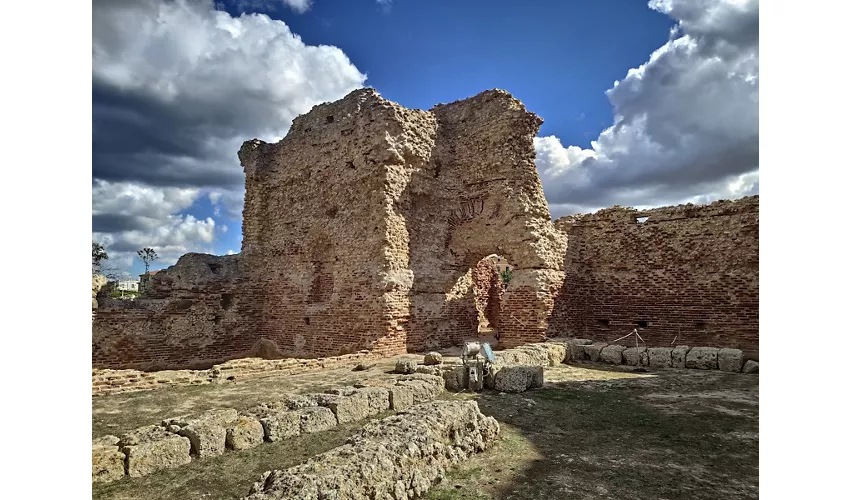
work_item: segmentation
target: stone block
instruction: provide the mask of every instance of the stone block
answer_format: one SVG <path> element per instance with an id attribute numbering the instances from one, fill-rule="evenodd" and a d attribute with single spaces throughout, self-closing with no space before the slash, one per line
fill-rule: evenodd
<path id="1" fill-rule="evenodd" d="M 224 453 L 227 428 L 235 422 L 238 417 L 236 409 L 218 409 L 207 411 L 197 414 L 171 418 L 163 421 L 163 425 L 170 431 L 188 438 L 191 444 L 191 455 L 201 458 L 219 455 Z"/>
<path id="2" fill-rule="evenodd" d="M 227 429 L 226 438 L 226 448 L 238 451 L 256 447 L 264 442 L 265 431 L 263 426 L 257 419 L 246 416 L 239 416 L 235 422 Z"/>
<path id="3" fill-rule="evenodd" d="M 567 359 L 568 348 L 566 343 L 558 342 L 545 342 L 547 343 L 535 344 L 547 352 L 549 359 L 549 366 L 557 366 L 563 363 Z"/>
<path id="4" fill-rule="evenodd" d="M 164 469 L 172 468 L 187 464 L 191 461 L 190 452 L 191 446 L 189 438 L 172 433 L 157 424 L 137 429 L 121 437 L 119 444 L 127 457 L 127 472 L 130 477 L 140 477 Z"/>
<path id="5" fill-rule="evenodd" d="M 319 407 L 309 407 L 294 411 L 300 417 L 300 430 L 302 434 L 320 432 L 337 426 L 337 419 L 328 407 Z"/>
<path id="6" fill-rule="evenodd" d="M 626 349 L 622 352 L 624 364 L 631 366 L 648 366 L 648 355 L 646 347 L 631 347 Z"/>
<path id="7" fill-rule="evenodd" d="M 677 346 L 673 348 L 671 355 L 672 365 L 675 368 L 686 368 L 686 357 L 691 347 L 685 346 Z"/>
<path id="8" fill-rule="evenodd" d="M 585 353 L 581 346 L 593 344 L 593 341 L 588 339 L 571 339 L 566 342 L 568 346 L 569 352 L 569 360 L 581 360 L 585 359 Z"/>
<path id="9" fill-rule="evenodd" d="M 279 408 L 291 410 L 295 410 L 310 407 L 319 406 L 315 395 L 299 395 L 288 395 L 283 399 L 270 404 L 269 406 L 273 408 Z"/>
<path id="10" fill-rule="evenodd" d="M 395 369 L 395 373 L 406 374 L 410 374 L 415 372 L 417 365 L 416 360 L 408 358 L 401 358 L 396 362 Z"/>
<path id="11" fill-rule="evenodd" d="M 177 425 L 181 427 L 194 424 L 203 423 L 225 427 L 235 422 L 238 417 L 238 411 L 232 409 L 218 409 L 208 410 L 200 413 L 167 419 L 163 421 L 163 425 Z"/>
<path id="12" fill-rule="evenodd" d="M 366 396 L 368 403 L 368 415 L 373 416 L 390 409 L 389 391 L 386 388 L 374 387 L 357 389 L 357 393 Z"/>
<path id="13" fill-rule="evenodd" d="M 297 499 L 385 499 L 408 500 L 425 497 L 431 485 L 444 479 L 446 470 L 466 460 L 473 454 L 487 449 L 497 442 L 500 429 L 494 418 L 483 416 L 474 401 L 439 401 L 413 407 L 404 413 L 368 423 L 341 446 L 310 458 L 305 462 L 285 470 L 275 470 L 264 473 L 252 487 L 246 500 Z"/>
<path id="14" fill-rule="evenodd" d="M 585 356 L 584 354 L 585 359 L 594 362 L 598 362 L 600 359 L 601 350 L 609 344 L 602 342 L 596 342 L 591 344 L 582 346 Z"/>
<path id="15" fill-rule="evenodd" d="M 330 394 L 321 394 L 313 395 L 318 405 L 330 409 L 335 417 L 338 423 L 356 422 L 370 416 L 370 406 L 368 393 L 351 392 L 350 395 Z"/>
<path id="16" fill-rule="evenodd" d="M 280 409 L 266 412 L 259 419 L 263 429 L 265 439 L 271 442 L 274 442 L 300 435 L 300 416 L 295 412 L 299 410 L 286 410 Z"/>
<path id="17" fill-rule="evenodd" d="M 411 407 L 414 403 L 413 388 L 400 385 L 396 385 L 389 388 L 390 405 L 392 410 L 401 411 Z"/>
<path id="18" fill-rule="evenodd" d="M 531 344 L 520 346 L 512 350 L 525 354 L 527 358 L 520 361 L 521 363 L 533 366 L 551 366 L 551 357 L 548 349 L 541 344 Z"/>
<path id="19" fill-rule="evenodd" d="M 648 354 L 649 366 L 653 368 L 668 368 L 672 367 L 672 353 L 673 349 L 669 347 L 652 347 L 648 349 Z"/>
<path id="20" fill-rule="evenodd" d="M 125 473 L 124 463 L 125 455 L 118 446 L 119 438 L 115 436 L 108 435 L 92 440 L 92 483 L 107 483 L 124 477 Z"/>
<path id="21" fill-rule="evenodd" d="M 542 387 L 544 379 L 543 374 L 543 368 L 538 366 L 531 366 L 511 365 L 502 367 L 494 376 L 494 389 L 501 392 L 509 392 L 514 393 L 523 392 L 529 389 L 537 387 Z"/>
<path id="22" fill-rule="evenodd" d="M 424 365 L 438 365 L 442 363 L 442 355 L 437 352 L 428 352 L 424 357 Z"/>
<path id="23" fill-rule="evenodd" d="M 415 380 L 422 381 L 435 386 L 441 391 L 445 388 L 445 383 L 443 377 L 435 375 L 431 375 L 419 373 L 414 373 L 414 374 L 403 376 L 397 379 L 401 381 Z"/>
<path id="24" fill-rule="evenodd" d="M 443 375 L 445 390 L 458 391 L 465 389 L 467 384 L 466 379 L 466 368 L 462 365 L 455 365 L 443 370 L 442 375 Z"/>
<path id="25" fill-rule="evenodd" d="M 746 374 L 757 374 L 759 369 L 759 362 L 754 360 L 747 360 L 743 366 L 742 372 Z"/>
<path id="26" fill-rule="evenodd" d="M 717 360 L 719 369 L 726 372 L 732 372 L 736 373 L 740 372 L 744 363 L 743 358 L 743 351 L 739 349 L 727 348 L 723 348 L 718 351 Z"/>
<path id="27" fill-rule="evenodd" d="M 619 365 L 623 363 L 623 352 L 627 347 L 620 345 L 610 344 L 602 349 L 600 352 L 600 359 L 605 362 L 611 364 Z"/>
<path id="28" fill-rule="evenodd" d="M 686 357 L 686 367 L 690 369 L 718 369 L 718 348 L 708 347 L 693 347 L 688 353 Z"/>
<path id="29" fill-rule="evenodd" d="M 417 367 L 415 373 L 428 374 L 426 375 L 442 376 L 443 370 L 445 367 L 441 365 L 435 365 L 427 366 L 421 365 Z"/>
<path id="30" fill-rule="evenodd" d="M 189 453 L 199 458 L 220 455 L 224 452 L 227 432 L 225 427 L 213 423 L 203 422 L 188 425 L 179 429 L 178 434 L 189 439 L 191 447 Z"/>
<path id="31" fill-rule="evenodd" d="M 433 400 L 441 391 L 440 387 L 426 381 L 420 380 L 401 380 L 396 383 L 398 385 L 410 388 L 413 395 L 413 403 L 416 404 Z"/>

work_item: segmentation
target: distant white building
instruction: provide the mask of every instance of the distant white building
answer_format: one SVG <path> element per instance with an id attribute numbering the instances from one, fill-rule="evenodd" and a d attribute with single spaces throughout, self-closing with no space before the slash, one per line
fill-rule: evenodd
<path id="1" fill-rule="evenodd" d="M 124 281 L 119 281 L 117 285 L 117 289 L 121 291 L 130 291 L 139 292 L 139 280 L 126 280 Z"/>

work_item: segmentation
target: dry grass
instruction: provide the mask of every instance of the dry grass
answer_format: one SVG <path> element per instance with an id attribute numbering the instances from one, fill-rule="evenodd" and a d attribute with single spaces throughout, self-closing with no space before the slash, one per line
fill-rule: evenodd
<path id="1" fill-rule="evenodd" d="M 385 359 L 367 371 L 352 371 L 351 367 L 341 368 L 284 376 L 274 376 L 224 382 L 217 384 L 163 388 L 154 390 L 92 397 L 92 438 L 109 434 L 118 435 L 141 426 L 158 423 L 166 418 L 218 408 L 229 408 L 244 409 L 262 402 L 280 399 L 286 394 L 297 393 L 320 392 L 327 389 L 358 383 L 377 385 L 388 382 L 393 376 L 389 373 L 394 367 L 393 359 Z"/>
<path id="2" fill-rule="evenodd" d="M 496 392 L 445 394 L 445 398 L 476 398 L 483 413 L 497 417 L 502 428 L 502 438 L 494 448 L 476 456 L 449 473 L 448 478 L 429 493 L 429 499 L 680 499 L 758 498 L 758 376 L 695 371 L 635 372 L 628 368 L 586 364 L 546 369 L 546 387 L 522 394 L 501 394 Z M 339 445 L 360 426 L 352 423 L 329 431 L 196 462 L 183 467 L 94 488 L 94 499 L 237 498 L 247 493 L 251 483 L 267 470 L 285 468 Z M 360 381 L 376 385 L 389 380 L 393 361 L 388 359 L 366 373 L 342 369 L 293 376 L 249 380 L 216 386 L 197 386 L 94 398 L 94 434 L 113 433 L 158 421 L 167 416 L 219 407 L 246 407 L 284 392 L 308 392 Z"/>
<path id="3" fill-rule="evenodd" d="M 238 452 L 227 452 L 223 455 L 198 461 L 173 469 L 163 470 L 141 478 L 127 478 L 105 485 L 93 485 L 93 500 L 112 500 L 235 499 L 243 497 L 248 493 L 253 482 L 257 481 L 266 470 L 283 469 L 302 463 L 313 456 L 343 444 L 345 440 L 359 428 L 358 424 L 352 423 L 338 426 L 329 430 L 273 443 L 265 443 L 255 448 Z"/>
<path id="4" fill-rule="evenodd" d="M 445 397 L 476 398 L 484 414 L 495 416 L 502 426 L 502 439 L 493 449 L 476 456 L 449 474 L 448 479 L 430 491 L 429 500 L 502 498 L 509 499 L 683 499 L 758 498 L 758 376 L 713 372 L 679 371 L 631 374 L 626 370 L 567 366 L 547 371 L 547 385 L 542 389 L 518 395 L 492 393 L 451 395 Z"/>

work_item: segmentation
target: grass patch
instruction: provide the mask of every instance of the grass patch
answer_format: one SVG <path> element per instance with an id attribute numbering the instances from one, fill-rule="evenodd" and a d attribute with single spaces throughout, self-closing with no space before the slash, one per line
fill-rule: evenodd
<path id="1" fill-rule="evenodd" d="M 449 473 L 446 482 L 432 489 L 427 498 L 434 500 L 444 498 L 578 499 L 595 498 L 687 499 L 758 498 L 758 429 L 757 398 L 758 378 L 742 375 L 722 376 L 694 376 L 670 371 L 648 378 L 619 379 L 611 383 L 558 383 L 521 394 L 481 393 L 477 398 L 481 411 L 498 419 L 502 429 L 502 440 L 490 450 L 476 456 Z M 663 404 L 648 403 L 647 394 L 663 394 Z M 741 401 L 748 394 L 753 395 L 753 401 Z"/>
<path id="2" fill-rule="evenodd" d="M 246 496 L 251 486 L 265 471 L 288 468 L 304 462 L 311 457 L 342 445 L 346 439 L 360 429 L 365 422 L 343 424 L 329 430 L 273 443 L 265 443 L 253 449 L 234 452 L 226 451 L 224 455 L 200 460 L 193 460 L 190 464 L 172 469 L 163 470 L 141 478 L 127 478 L 105 485 L 93 485 L 93 500 L 121 500 L 140 499 L 161 500 L 184 499 L 234 499 Z M 384 418 L 392 413 L 388 412 L 374 418 Z"/>

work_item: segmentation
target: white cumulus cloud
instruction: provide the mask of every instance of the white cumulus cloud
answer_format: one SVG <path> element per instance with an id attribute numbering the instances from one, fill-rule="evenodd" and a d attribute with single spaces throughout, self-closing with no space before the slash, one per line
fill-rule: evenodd
<path id="1" fill-rule="evenodd" d="M 653 206 L 689 202 L 704 202 L 758 193 L 758 68 L 758 0 L 653 0 L 649 6 L 679 21 L 669 41 L 652 53 L 647 62 L 637 68 L 630 69 L 623 80 L 617 82 L 606 92 L 614 110 L 614 122 L 586 149 L 573 145 L 565 146 L 554 136 L 536 138 L 537 165 L 553 217 L 614 205 Z"/>
<path id="2" fill-rule="evenodd" d="M 152 246 L 166 263 L 174 260 L 184 251 L 212 251 L 216 221 L 211 218 L 200 220 L 184 212 L 201 196 L 208 196 L 215 209 L 214 216 L 240 219 L 244 178 L 236 154 L 242 142 L 256 137 L 273 142 L 284 136 L 293 118 L 319 103 L 336 100 L 362 85 L 366 78 L 338 47 L 306 45 L 286 24 L 262 14 L 244 14 L 236 18 L 217 8 L 211 0 L 94 0 L 93 7 L 92 79 L 93 83 L 93 240 L 104 242 L 110 255 L 125 255 L 137 246 Z M 298 13 L 310 9 L 311 0 L 283 0 Z"/>

